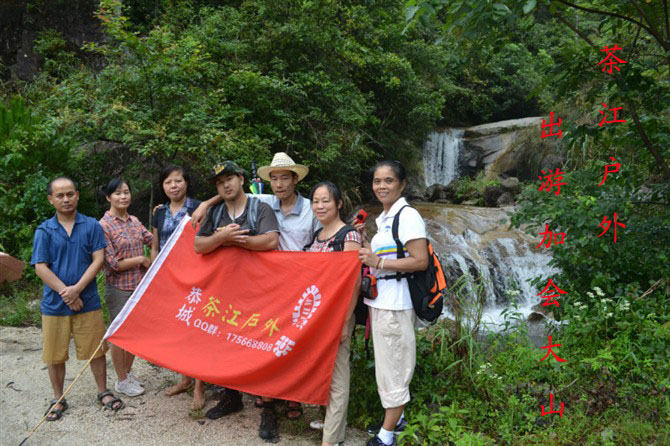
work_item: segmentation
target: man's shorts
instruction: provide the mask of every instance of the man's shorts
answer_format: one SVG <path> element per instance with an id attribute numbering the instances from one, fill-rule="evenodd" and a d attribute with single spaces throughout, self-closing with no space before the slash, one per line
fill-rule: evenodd
<path id="1" fill-rule="evenodd" d="M 42 315 L 43 351 L 43 362 L 50 365 L 65 363 L 69 357 L 68 351 L 71 337 L 74 337 L 77 360 L 88 360 L 95 352 L 95 358 L 103 356 L 108 349 L 105 341 L 101 349 L 97 349 L 105 333 L 105 328 L 101 309 L 97 310 L 68 316 L 56 316 Z"/>

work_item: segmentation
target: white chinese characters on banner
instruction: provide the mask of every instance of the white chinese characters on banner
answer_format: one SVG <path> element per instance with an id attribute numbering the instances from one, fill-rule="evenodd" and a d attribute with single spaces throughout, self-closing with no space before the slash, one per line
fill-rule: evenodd
<path id="1" fill-rule="evenodd" d="M 312 285 L 303 293 L 296 306 L 295 306 L 292 314 L 293 324 L 295 326 L 300 330 L 304 327 L 321 304 L 321 294 L 319 289 L 314 285 Z"/>
<path id="2" fill-rule="evenodd" d="M 175 316 L 177 319 L 186 323 L 186 325 L 190 326 L 190 320 L 192 316 L 194 309 L 194 307 L 189 306 L 187 309 L 186 304 L 183 304 L 183 305 L 179 310 L 177 315 Z"/>
<path id="3" fill-rule="evenodd" d="M 196 304 L 200 303 L 201 299 L 202 291 L 200 288 L 192 287 L 192 289 L 190 293 L 186 298 L 189 304 Z"/>
<path id="4" fill-rule="evenodd" d="M 277 340 L 273 349 L 273 353 L 278 357 L 284 356 L 288 354 L 292 350 L 295 345 L 295 341 L 291 340 L 286 336 L 282 336 L 278 341 Z"/>

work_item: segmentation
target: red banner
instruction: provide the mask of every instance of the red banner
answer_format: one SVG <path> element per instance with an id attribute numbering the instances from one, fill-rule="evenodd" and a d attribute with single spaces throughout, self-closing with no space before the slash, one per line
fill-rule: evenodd
<path id="1" fill-rule="evenodd" d="M 323 405 L 327 403 L 333 367 L 343 324 L 360 266 L 356 252 L 312 253 L 274 251 L 258 252 L 232 247 L 221 248 L 208 255 L 195 254 L 193 246 L 195 233 L 189 221 L 184 219 L 106 334 L 109 341 L 151 362 L 203 381 L 258 395 Z"/>

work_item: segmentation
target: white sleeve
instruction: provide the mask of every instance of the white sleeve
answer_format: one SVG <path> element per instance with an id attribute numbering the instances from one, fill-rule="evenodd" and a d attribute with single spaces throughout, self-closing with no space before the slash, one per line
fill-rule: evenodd
<path id="1" fill-rule="evenodd" d="M 416 209 L 408 207 L 401 212 L 399 224 L 398 235 L 401 242 L 405 245 L 410 241 L 416 239 L 427 238 L 427 235 L 425 223 L 423 219 Z"/>
<path id="2" fill-rule="evenodd" d="M 272 194 L 258 194 L 246 193 L 247 197 L 252 197 L 256 198 L 260 201 L 269 205 L 272 206 L 274 201 L 274 195 Z"/>

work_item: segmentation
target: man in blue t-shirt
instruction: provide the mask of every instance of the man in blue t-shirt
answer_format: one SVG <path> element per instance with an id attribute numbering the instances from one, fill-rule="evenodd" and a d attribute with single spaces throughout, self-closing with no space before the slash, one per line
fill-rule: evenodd
<path id="1" fill-rule="evenodd" d="M 56 211 L 56 215 L 39 225 L 35 233 L 31 262 L 38 276 L 45 284 L 41 303 L 43 342 L 43 360 L 47 365 L 55 399 L 50 402 L 47 421 L 57 421 L 69 406 L 64 398 L 59 401 L 63 394 L 66 362 L 68 358 L 70 338 L 74 337 L 78 360 L 87 360 L 92 357 L 90 364 L 98 389 L 98 402 L 115 411 L 123 407 L 124 403 L 109 391 L 106 384 L 106 345 L 101 344 L 105 331 L 100 299 L 95 278 L 103 263 L 106 243 L 103 231 L 97 220 L 77 212 L 79 193 L 74 181 L 66 177 L 58 177 L 47 184 L 47 198 Z"/>

